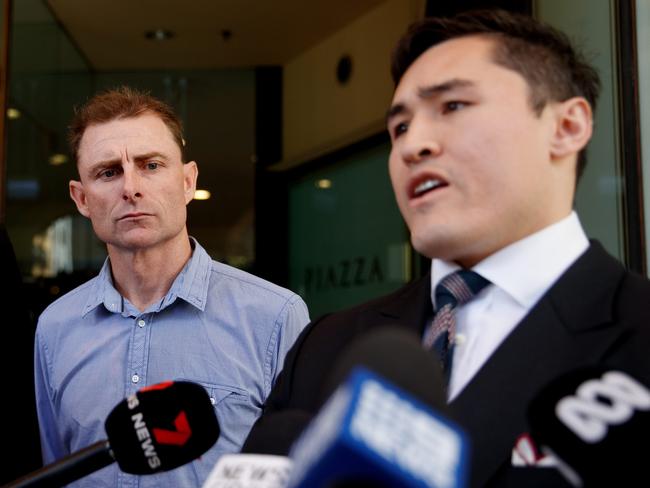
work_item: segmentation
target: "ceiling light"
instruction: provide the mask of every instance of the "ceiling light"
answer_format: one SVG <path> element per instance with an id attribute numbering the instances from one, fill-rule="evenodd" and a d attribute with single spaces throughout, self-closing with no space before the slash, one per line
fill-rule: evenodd
<path id="1" fill-rule="evenodd" d="M 199 190 L 195 190 L 194 197 L 195 200 L 206 200 L 210 198 L 211 197 L 211 193 L 210 192 L 206 190 L 198 189 Z"/>
<path id="2" fill-rule="evenodd" d="M 152 30 L 145 32 L 145 37 L 150 40 L 159 41 L 163 41 L 171 39 L 175 35 L 172 31 L 165 29 L 160 28 Z"/>
<path id="3" fill-rule="evenodd" d="M 331 188 L 332 184 L 331 180 L 327 179 L 320 179 L 315 182 L 315 184 L 316 188 L 321 189 L 327 189 Z"/>
<path id="4" fill-rule="evenodd" d="M 50 156 L 48 160 L 50 165 L 56 166 L 59 165 L 64 164 L 68 162 L 68 156 L 62 153 L 55 153 Z"/>
<path id="5" fill-rule="evenodd" d="M 8 119 L 13 120 L 17 119 L 21 116 L 21 112 L 18 109 L 14 108 L 8 108 L 6 114 Z"/>

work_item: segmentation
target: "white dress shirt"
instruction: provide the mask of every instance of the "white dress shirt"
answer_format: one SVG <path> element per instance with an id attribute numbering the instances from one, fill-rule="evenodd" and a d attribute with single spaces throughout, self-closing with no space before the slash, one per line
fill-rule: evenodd
<path id="1" fill-rule="evenodd" d="M 464 388 L 503 341 L 572 263 L 590 246 L 576 213 L 572 213 L 564 219 L 504 248 L 481 261 L 471 269 L 492 282 L 472 300 L 456 309 L 456 338 L 448 394 L 449 401 L 453 400 Z M 460 268 L 456 263 L 433 259 L 432 264 L 432 301 L 435 309 L 435 288 L 444 277 Z"/>

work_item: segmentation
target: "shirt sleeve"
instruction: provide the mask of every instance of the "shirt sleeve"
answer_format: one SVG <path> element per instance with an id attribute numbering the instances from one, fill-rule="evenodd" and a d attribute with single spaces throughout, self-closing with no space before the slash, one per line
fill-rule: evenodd
<path id="1" fill-rule="evenodd" d="M 36 404 L 39 426 L 43 463 L 48 464 L 68 454 L 62 441 L 57 426 L 57 418 L 52 389 L 50 383 L 50 364 L 48 358 L 47 347 L 37 329 L 35 344 L 35 386 Z"/>
<path id="2" fill-rule="evenodd" d="M 287 353 L 293 345 L 297 338 L 305 327 L 310 321 L 308 310 L 304 301 L 297 295 L 293 295 L 289 300 L 278 318 L 276 325 L 275 356 L 273 363 L 273 370 L 271 376 L 271 382 L 268 386 L 267 393 L 269 393 L 278 376 L 282 369 Z"/>

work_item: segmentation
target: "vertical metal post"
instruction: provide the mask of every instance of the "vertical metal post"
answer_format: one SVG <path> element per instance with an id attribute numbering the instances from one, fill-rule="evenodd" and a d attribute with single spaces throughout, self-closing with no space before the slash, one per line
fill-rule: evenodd
<path id="1" fill-rule="evenodd" d="M 2 13 L 2 20 L 0 28 L 0 225 L 5 224 L 6 206 L 6 143 L 7 135 L 6 124 L 7 102 L 9 58 L 10 46 L 11 6 L 13 0 L 0 0 L 0 6 Z"/>
<path id="2" fill-rule="evenodd" d="M 616 2 L 617 68 L 619 91 L 620 121 L 619 130 L 622 149 L 621 159 L 624 181 L 623 206 L 625 257 L 626 267 L 643 275 L 647 273 L 644 220 L 644 204 L 639 104 L 639 82 L 637 60 L 636 21 L 635 3 L 631 0 Z"/>

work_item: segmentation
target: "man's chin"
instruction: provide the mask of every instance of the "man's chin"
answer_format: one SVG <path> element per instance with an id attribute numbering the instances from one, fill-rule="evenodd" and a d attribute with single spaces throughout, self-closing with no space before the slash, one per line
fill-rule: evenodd
<path id="1" fill-rule="evenodd" d="M 461 248 L 458 240 L 444 239 L 439 235 L 423 234 L 411 233 L 411 243 L 414 249 L 420 254 L 430 259 L 441 259 L 449 261 L 454 261 Z"/>
<path id="2" fill-rule="evenodd" d="M 141 231 L 137 232 L 132 232 L 122 236 L 118 240 L 114 237 L 106 241 L 108 246 L 119 250 L 130 251 L 142 250 L 154 247 L 161 242 L 160 236 L 154 234 L 150 232 L 144 232 Z"/>
<path id="3" fill-rule="evenodd" d="M 440 257 L 440 251 L 439 247 L 436 242 L 433 242 L 429 239 L 418 237 L 413 233 L 411 236 L 411 243 L 414 249 L 420 254 L 430 259 L 432 259 Z"/>

